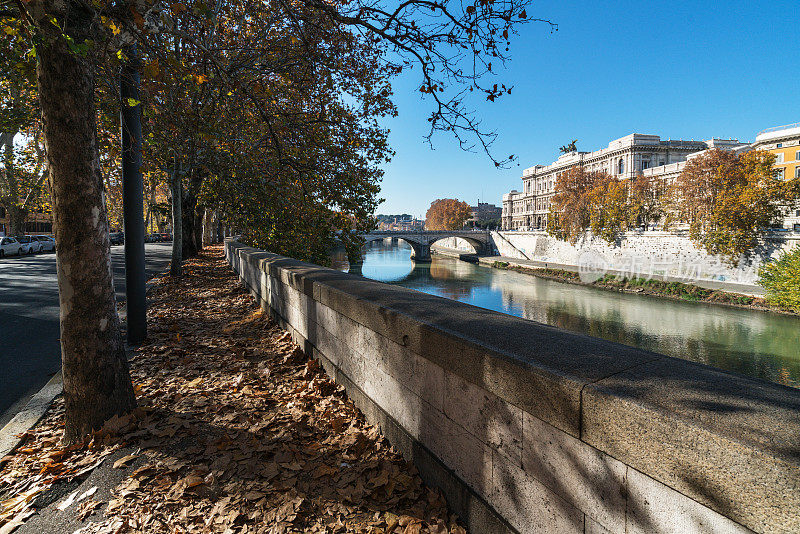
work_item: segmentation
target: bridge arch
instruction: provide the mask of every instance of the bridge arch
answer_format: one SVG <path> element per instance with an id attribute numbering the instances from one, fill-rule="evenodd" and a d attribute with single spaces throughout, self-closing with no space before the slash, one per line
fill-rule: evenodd
<path id="1" fill-rule="evenodd" d="M 443 236 L 432 238 L 429 243 L 432 246 L 442 240 L 447 239 L 460 239 L 464 241 L 470 245 L 473 249 L 472 253 L 477 254 L 482 254 L 484 251 L 484 243 L 477 239 L 461 235 L 455 235 L 451 236 Z"/>
<path id="2" fill-rule="evenodd" d="M 416 262 L 427 262 L 431 261 L 430 256 L 430 245 L 425 237 L 404 234 L 402 235 L 374 235 L 368 234 L 364 236 L 365 244 L 371 242 L 378 240 L 382 240 L 388 237 L 404 241 L 412 247 L 412 252 L 411 259 Z"/>
<path id="3" fill-rule="evenodd" d="M 455 237 L 463 239 L 473 247 L 477 254 L 482 254 L 486 251 L 491 249 L 492 240 L 489 232 L 476 232 L 467 230 L 457 231 L 378 231 L 362 234 L 366 242 L 392 237 L 406 241 L 413 248 L 412 259 L 417 262 L 430 261 L 430 246 L 434 243 L 443 239 Z"/>

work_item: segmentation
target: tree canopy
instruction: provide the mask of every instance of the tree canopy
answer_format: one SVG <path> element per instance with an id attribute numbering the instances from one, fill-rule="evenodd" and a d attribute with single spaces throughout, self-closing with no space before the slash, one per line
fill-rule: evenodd
<path id="1" fill-rule="evenodd" d="M 691 239 L 710 253 L 725 256 L 733 263 L 737 263 L 742 255 L 748 255 L 758 244 L 758 240 L 764 231 L 780 219 L 786 206 L 800 195 L 800 179 L 784 180 L 775 174 L 773 168 L 775 155 L 762 151 L 754 151 L 741 154 L 714 149 L 688 161 L 684 169 L 675 182 L 671 191 L 673 209 L 677 212 L 678 219 L 688 223 Z"/>
<path id="2" fill-rule="evenodd" d="M 109 199 L 118 198 L 120 150 L 117 145 L 120 110 L 134 108 L 143 118 L 142 172 L 150 194 L 141 209 L 153 209 L 156 188 L 170 184 L 176 236 L 173 260 L 198 252 L 212 215 L 238 229 L 248 243 L 302 259 L 324 263 L 335 240 L 342 240 L 352 256 L 359 248 L 358 232 L 372 228 L 383 165 L 392 155 L 382 120 L 395 114 L 390 80 L 404 71 L 419 75 L 419 94 L 430 103 L 428 141 L 438 132 L 450 133 L 464 149 L 484 150 L 498 167 L 514 158 L 496 158 L 490 150 L 495 134 L 484 130 L 472 110 L 474 104 L 494 101 L 513 90 L 495 75 L 508 56 L 511 37 L 521 25 L 533 21 L 525 11 L 529 0 L 406 0 L 402 2 L 362 0 L 334 3 L 321 0 L 264 2 L 253 0 L 198 0 L 188 3 L 57 0 L 0 0 L 0 32 L 3 141 L 41 113 L 60 267 L 61 336 L 68 442 L 82 438 L 109 418 L 135 406 L 116 310 L 109 261 Z M 141 97 L 120 99 L 118 92 L 121 65 L 142 72 Z"/>
<path id="3" fill-rule="evenodd" d="M 589 226 L 591 218 L 590 209 L 591 198 L 590 193 L 597 182 L 603 179 L 605 174 L 588 171 L 581 166 L 575 166 L 565 171 L 557 178 L 555 186 L 555 194 L 551 197 L 547 229 L 550 234 L 574 243 Z"/>
<path id="4" fill-rule="evenodd" d="M 432 202 L 426 214 L 425 230 L 457 230 L 463 228 L 465 221 L 471 217 L 471 209 L 468 203 L 455 199 L 438 199 Z"/>
<path id="5" fill-rule="evenodd" d="M 671 184 L 660 178 L 642 176 L 621 180 L 602 172 L 591 172 L 578 165 L 561 173 L 555 184 L 555 194 L 551 197 L 547 229 L 550 234 L 574 243 L 587 231 L 613 244 L 623 232 L 647 226 L 653 222 L 660 222 L 664 228 L 685 224 L 693 241 L 709 253 L 719 255 L 734 263 L 754 250 L 765 230 L 777 222 L 788 208 L 800 195 L 800 178 L 784 179 L 773 172 L 774 155 L 761 151 L 739 153 L 713 149 L 689 160 L 675 182 Z"/>

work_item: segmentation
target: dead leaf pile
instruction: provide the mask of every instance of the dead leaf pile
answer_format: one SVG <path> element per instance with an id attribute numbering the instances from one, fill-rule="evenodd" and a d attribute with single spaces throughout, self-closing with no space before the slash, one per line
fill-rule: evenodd
<path id="1" fill-rule="evenodd" d="M 216 247 L 187 263 L 181 280 L 157 278 L 149 302 L 149 340 L 132 357 L 131 368 L 140 408 L 126 420 L 112 422 L 89 443 L 68 450 L 57 447 L 62 431 L 63 408 L 59 402 L 29 436 L 24 446 L 4 460 L 0 473 L 0 527 L 35 510 L 35 496 L 60 479 L 81 477 L 121 445 L 132 446 L 139 452 L 119 459 L 112 466 L 121 470 L 132 463 L 137 467 L 115 490 L 107 505 L 88 499 L 73 508 L 78 517 L 94 519 L 81 529 L 81 533 L 162 532 L 286 533 L 290 532 L 463 533 L 440 493 L 424 486 L 413 465 L 405 461 L 365 420 L 341 388 L 329 379 L 316 361 L 308 360 L 287 334 L 266 317 L 240 285 Z M 90 515 L 105 505 L 104 516 Z"/>
<path id="2" fill-rule="evenodd" d="M 140 410 L 122 418 L 116 417 L 103 429 L 86 442 L 66 447 L 60 446 L 63 430 L 64 403 L 62 397 L 57 397 L 51 406 L 46 417 L 36 426 L 24 434 L 22 444 L 11 454 L 0 459 L 0 534 L 6 534 L 35 512 L 37 504 L 45 491 L 57 483 L 65 484 L 84 478 L 123 444 L 115 438 L 119 432 L 132 428 Z M 70 502 L 78 502 L 89 495 L 76 500 L 76 493 Z"/>

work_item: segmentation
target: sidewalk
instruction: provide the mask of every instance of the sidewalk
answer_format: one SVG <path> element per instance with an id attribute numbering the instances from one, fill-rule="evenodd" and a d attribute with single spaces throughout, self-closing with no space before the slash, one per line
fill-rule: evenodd
<path id="1" fill-rule="evenodd" d="M 134 414 L 112 421 L 87 444 L 63 450 L 58 444 L 62 434 L 63 402 L 58 397 L 42 421 L 29 432 L 22 446 L 0 461 L 0 533 L 18 533 L 226 532 L 282 533 L 286 532 L 463 533 L 439 492 L 424 486 L 414 467 L 393 450 L 314 361 L 309 361 L 285 332 L 268 320 L 226 265 L 217 246 L 200 258 L 187 262 L 184 277 L 179 283 L 164 277 L 155 280 L 149 303 L 149 341 L 132 355 L 132 374 L 140 407 Z"/>
<path id="2" fill-rule="evenodd" d="M 750 296 L 763 297 L 765 292 L 762 286 L 713 280 L 687 280 L 671 276 L 654 274 L 649 278 L 666 282 L 677 282 L 693 285 L 707 289 L 718 290 Z M 491 266 L 495 262 L 504 262 L 514 266 L 533 268 L 543 268 L 561 270 L 575 273 L 579 272 L 578 266 L 574 265 L 534 260 L 526 260 L 503 256 L 488 256 L 477 259 L 479 263 Z M 624 272 L 609 269 L 606 274 L 624 276 Z"/>

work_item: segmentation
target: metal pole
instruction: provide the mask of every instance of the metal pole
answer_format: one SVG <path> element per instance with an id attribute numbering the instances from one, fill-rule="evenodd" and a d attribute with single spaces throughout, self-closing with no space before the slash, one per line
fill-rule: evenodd
<path id="1" fill-rule="evenodd" d="M 124 59 L 120 79 L 122 150 L 123 208 L 125 238 L 126 305 L 127 311 L 127 341 L 131 344 L 140 344 L 146 337 L 145 263 L 143 206 L 143 181 L 140 169 L 142 144 L 141 121 L 139 94 L 140 76 L 138 70 L 138 60 L 136 44 L 123 47 Z"/>

